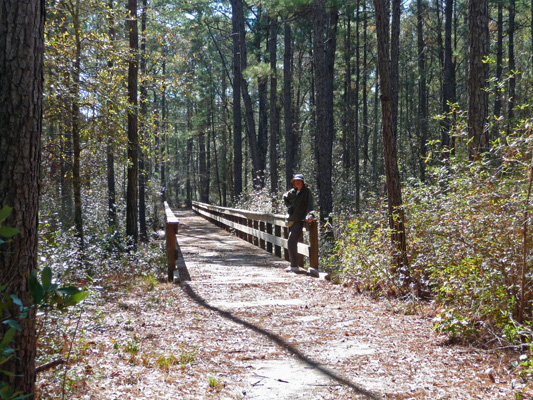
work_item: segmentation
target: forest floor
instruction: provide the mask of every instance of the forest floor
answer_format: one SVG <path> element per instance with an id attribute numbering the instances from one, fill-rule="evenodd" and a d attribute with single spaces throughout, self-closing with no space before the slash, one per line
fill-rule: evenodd
<path id="1" fill-rule="evenodd" d="M 85 306 L 66 376 L 63 368 L 38 374 L 38 399 L 62 398 L 61 389 L 66 399 L 407 399 L 533 399 L 533 391 L 517 377 L 516 368 L 520 354 L 451 345 L 433 331 L 431 306 L 388 300 L 375 300 L 357 293 L 354 289 L 312 277 L 284 272 L 288 263 L 211 225 L 190 211 L 180 210 L 178 216 L 181 223 L 178 238 L 181 254 L 181 268 L 187 268 L 191 281 L 174 284 L 138 278 L 104 283 Z"/>

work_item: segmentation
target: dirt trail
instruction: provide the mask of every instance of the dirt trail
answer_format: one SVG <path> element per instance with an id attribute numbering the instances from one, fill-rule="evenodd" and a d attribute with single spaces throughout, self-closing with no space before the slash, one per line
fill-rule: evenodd
<path id="1" fill-rule="evenodd" d="M 184 293 L 199 306 L 212 314 L 204 329 L 218 329 L 218 353 L 214 359 L 235 373 L 224 377 L 225 383 L 233 398 L 252 399 L 350 399 L 377 398 L 400 399 L 491 399 L 512 398 L 511 379 L 499 368 L 502 361 L 495 355 L 459 347 L 447 347 L 431 328 L 431 321 L 420 317 L 393 313 L 390 306 L 357 294 L 353 290 L 308 276 L 291 274 L 284 271 L 287 263 L 211 225 L 190 211 L 180 210 L 177 215 L 181 222 L 178 238 L 182 260 L 192 280 L 181 285 Z"/>
<path id="2" fill-rule="evenodd" d="M 84 327 L 76 338 L 77 348 L 68 371 L 68 380 L 58 371 L 38 375 L 39 399 L 57 399 L 60 388 L 67 382 L 70 393 L 66 398 L 88 400 L 163 399 L 261 399 L 291 400 L 296 399 L 425 399 L 430 400 L 512 399 L 522 386 L 505 370 L 510 360 L 496 354 L 444 344 L 432 329 L 430 319 L 394 311 L 405 311 L 405 305 L 388 301 L 374 301 L 348 288 L 320 279 L 284 272 L 289 264 L 223 231 L 187 210 L 179 210 L 180 268 L 190 274 L 191 280 L 180 284 L 134 279 L 117 282 L 116 276 L 94 293 L 84 307 L 81 321 L 73 320 L 70 325 Z M 524 393 L 524 398 L 532 398 L 532 393 Z"/>

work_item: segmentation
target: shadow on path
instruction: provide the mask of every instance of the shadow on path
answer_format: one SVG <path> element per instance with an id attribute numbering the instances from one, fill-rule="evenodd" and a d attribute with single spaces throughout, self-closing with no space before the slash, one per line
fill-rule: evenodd
<path id="1" fill-rule="evenodd" d="M 365 396 L 370 399 L 377 400 L 383 400 L 384 398 L 340 376 L 315 362 L 311 359 L 286 342 L 279 336 L 239 318 L 227 311 L 218 308 L 211 305 L 195 292 L 193 288 L 185 282 L 181 286 L 182 289 L 189 298 L 199 305 L 217 313 L 221 316 L 244 327 L 262 335 L 281 347 L 286 349 L 300 360 L 310 366 L 316 369 L 325 375 L 341 384 L 350 388 L 357 393 Z"/>

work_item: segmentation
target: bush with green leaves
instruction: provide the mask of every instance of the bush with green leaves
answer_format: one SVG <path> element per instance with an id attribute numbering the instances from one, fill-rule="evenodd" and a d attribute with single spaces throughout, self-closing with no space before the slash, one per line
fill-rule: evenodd
<path id="1" fill-rule="evenodd" d="M 533 260 L 532 240 L 530 235 L 533 139 L 529 125 L 525 123 L 512 134 L 499 142 L 479 160 L 466 163 L 457 159 L 451 159 L 449 164 L 432 170 L 432 182 L 422 184 L 412 181 L 402 189 L 407 222 L 407 228 L 410 286 L 406 287 L 391 271 L 391 250 L 385 213 L 376 201 L 352 220 L 340 222 L 342 229 L 337 234 L 336 251 L 330 262 L 340 280 L 355 282 L 359 288 L 386 294 L 407 294 L 412 293 L 434 299 L 438 307 L 434 325 L 436 330 L 454 340 L 511 343 L 531 339 L 532 333 L 529 326 L 532 312 L 533 291 L 530 284 L 533 278 L 530 266 Z"/>

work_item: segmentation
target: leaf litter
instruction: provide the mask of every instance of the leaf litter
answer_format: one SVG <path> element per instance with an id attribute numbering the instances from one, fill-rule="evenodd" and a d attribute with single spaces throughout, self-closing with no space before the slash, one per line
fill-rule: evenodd
<path id="1" fill-rule="evenodd" d="M 192 281 L 174 284 L 162 281 L 151 289 L 142 279 L 131 278 L 127 285 L 108 284 L 94 294 L 81 315 L 83 330 L 77 338 L 75 355 L 68 366 L 66 380 L 63 369 L 38 374 L 38 399 L 60 399 L 63 383 L 69 399 L 349 399 L 494 399 L 531 398 L 533 391 L 507 368 L 519 355 L 445 344 L 446 339 L 432 331 L 431 312 L 408 315 L 397 312 L 403 305 L 393 300 L 381 301 L 358 294 L 354 289 L 303 275 L 288 274 L 283 270 L 288 264 L 206 222 L 189 211 L 180 211 L 178 216 L 186 227 L 177 234 L 182 255 Z"/>

